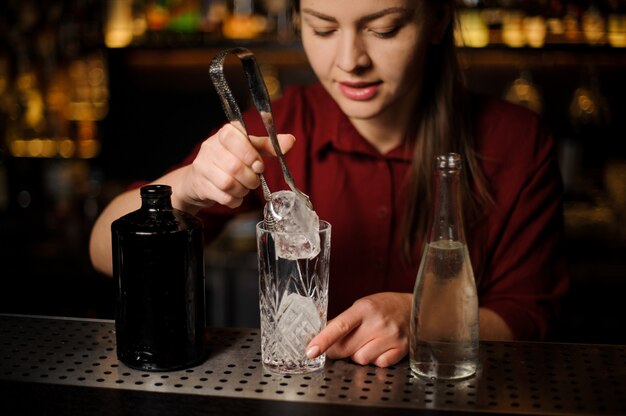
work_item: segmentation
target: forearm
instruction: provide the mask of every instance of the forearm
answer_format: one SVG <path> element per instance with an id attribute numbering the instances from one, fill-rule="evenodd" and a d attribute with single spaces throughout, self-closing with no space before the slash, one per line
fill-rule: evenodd
<path id="1" fill-rule="evenodd" d="M 100 215 L 93 226 L 90 238 L 90 258 L 95 269 L 104 274 L 111 276 L 112 270 L 111 225 L 113 221 L 130 212 L 137 210 L 141 206 L 140 189 L 134 189 L 125 192 L 113 199 Z M 171 172 L 152 182 L 171 186 L 173 191 L 172 196 L 172 204 L 175 208 L 187 211 L 195 214 L 201 207 L 185 202 L 180 195 L 184 194 L 178 191 L 181 187 L 184 174 L 184 170 L 188 167 L 184 167 Z"/>
<path id="2" fill-rule="evenodd" d="M 484 308 L 479 308 L 479 333 L 480 339 L 489 340 L 500 340 L 504 341 L 509 340 L 513 340 L 513 334 L 507 323 L 506 323 L 502 317 L 490 309 Z"/>
<path id="3" fill-rule="evenodd" d="M 141 204 L 138 189 L 128 191 L 114 198 L 99 216 L 94 225 L 91 232 L 89 250 L 92 263 L 95 269 L 104 274 L 111 276 L 112 270 L 111 223 L 122 216 L 139 208 Z"/>

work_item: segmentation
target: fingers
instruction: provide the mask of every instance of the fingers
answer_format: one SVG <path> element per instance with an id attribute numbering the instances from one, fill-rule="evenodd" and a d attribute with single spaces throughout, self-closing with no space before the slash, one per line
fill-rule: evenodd
<path id="1" fill-rule="evenodd" d="M 199 153 L 189 169 L 185 182 L 184 191 L 185 199 L 198 206 L 206 206 L 214 202 L 233 208 L 239 206 L 250 190 L 257 188 L 261 184 L 258 175 L 264 171 L 262 155 L 272 155 L 274 151 L 268 138 L 252 136 L 248 140 L 240 125 L 226 124 L 217 133 L 203 142 Z M 282 134 L 277 136 L 282 151 L 287 152 L 293 145 L 295 138 L 289 134 Z"/>
<path id="2" fill-rule="evenodd" d="M 236 156 L 242 163 L 250 168 L 255 174 L 259 174 L 263 172 L 263 166 L 262 155 L 272 155 L 276 156 L 276 153 L 269 138 L 265 137 L 249 136 L 249 140 L 241 130 L 235 126 L 228 124 L 223 127 L 218 133 L 219 143 L 229 152 Z M 295 137 L 290 134 L 278 134 L 277 137 L 282 153 L 286 153 L 290 150 L 295 142 Z"/>
<path id="3" fill-rule="evenodd" d="M 379 367 L 387 367 L 396 363 L 402 359 L 408 351 L 408 343 L 403 339 L 393 336 L 376 336 L 374 330 L 367 330 L 359 328 L 329 348 L 326 353 L 329 359 L 334 359 L 349 358 L 356 363 L 362 365 L 374 364 Z"/>
<path id="4" fill-rule="evenodd" d="M 252 166 L 254 162 L 261 162 L 261 155 L 266 156 L 270 155 L 277 156 L 275 150 L 269 137 L 249 135 L 247 138 L 240 125 L 234 124 L 227 124 L 219 131 L 224 133 L 220 135 L 220 140 L 223 146 L 240 156 L 241 160 L 248 165 Z M 277 139 L 282 153 L 286 153 L 292 148 L 296 138 L 290 134 L 277 134 Z M 262 171 L 255 170 L 256 173 L 262 173 Z"/>
<path id="5" fill-rule="evenodd" d="M 262 155 L 266 155 L 277 156 L 270 139 L 268 137 L 264 137 L 250 136 L 250 140 L 252 141 L 254 147 L 259 150 Z M 288 152 L 293 146 L 296 140 L 294 136 L 290 134 L 278 134 L 277 137 L 279 144 L 281 150 L 283 154 Z"/>
<path id="6" fill-rule="evenodd" d="M 200 206 L 205 206 L 212 201 L 233 208 L 241 204 L 245 195 L 260 184 L 258 176 L 254 171 L 252 165 L 261 160 L 260 156 L 244 135 L 230 125 L 226 125 L 215 134 L 204 141 L 201 146 L 200 151 L 191 165 L 183 183 L 186 195 L 196 204 Z"/>
<path id="7" fill-rule="evenodd" d="M 408 321 L 410 312 L 411 294 L 393 293 L 377 293 L 358 300 L 347 310 L 329 323 L 309 344 L 307 350 L 307 357 L 313 358 L 325 352 L 330 359 L 349 358 L 361 365 L 374 364 L 381 367 L 393 365 L 404 357 L 408 350 Z"/>
<path id="8" fill-rule="evenodd" d="M 242 164 L 247 167 L 255 174 L 263 173 L 263 165 L 261 156 L 257 150 L 244 134 L 235 127 L 229 124 L 220 129 L 217 135 L 218 142 L 226 152 L 218 154 L 221 156 L 232 156 L 232 159 L 224 161 L 231 164 L 236 167 L 237 162 Z"/>
<path id="9" fill-rule="evenodd" d="M 354 351 L 349 357 L 354 362 L 361 365 L 366 365 L 373 364 L 379 367 L 388 367 L 400 361 L 407 354 L 406 344 L 399 343 L 390 347 L 388 340 L 381 338 L 374 338 L 369 342 Z M 332 356 L 329 349 L 329 358 L 332 358 Z"/>
<path id="10" fill-rule="evenodd" d="M 373 362 L 376 366 L 383 368 L 391 366 L 397 363 L 402 360 L 407 353 L 407 349 L 397 348 L 392 349 L 388 350 L 382 354 L 377 357 Z"/>
<path id="11" fill-rule="evenodd" d="M 350 308 L 329 322 L 327 326 L 316 336 L 311 341 L 307 347 L 306 354 L 308 358 L 315 358 L 323 353 L 334 344 L 350 333 L 361 324 L 361 317 L 351 308 Z"/>

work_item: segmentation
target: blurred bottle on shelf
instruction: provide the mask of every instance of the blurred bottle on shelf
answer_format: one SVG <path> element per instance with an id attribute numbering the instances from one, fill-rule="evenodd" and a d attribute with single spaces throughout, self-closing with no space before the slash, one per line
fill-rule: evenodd
<path id="1" fill-rule="evenodd" d="M 570 146 L 573 154 L 576 155 L 575 164 L 572 190 L 574 194 L 584 195 L 588 198 L 592 195 L 596 195 L 602 186 L 603 172 L 608 158 L 611 153 L 611 135 L 608 128 L 612 120 L 611 108 L 607 99 L 602 91 L 598 69 L 591 65 L 584 68 L 581 75 L 581 80 L 572 95 L 569 106 L 569 118 L 572 134 Z"/>
<path id="2" fill-rule="evenodd" d="M 486 47 L 490 43 L 489 30 L 487 23 L 484 19 L 481 10 L 476 8 L 465 8 L 460 11 L 458 23 L 456 30 L 456 43 L 461 46 L 476 48 Z"/>
<path id="3" fill-rule="evenodd" d="M 194 42 L 209 42 L 222 39 L 248 40 L 261 38 L 277 42 L 293 40 L 295 33 L 290 0 L 111 0 L 108 4 L 108 20 L 105 26 L 105 42 L 108 47 L 120 47 L 146 42 L 146 34 L 150 35 L 148 44 L 175 46 L 180 45 L 184 46 Z M 502 44 L 514 48 L 526 47 L 541 48 L 547 43 L 591 44 L 598 45 L 608 44 L 617 47 L 626 47 L 626 16 L 622 0 L 591 1 L 555 0 L 458 0 L 460 11 L 455 34 L 458 45 L 475 48 L 481 48 L 493 44 Z"/>
<path id="4" fill-rule="evenodd" d="M 41 88 L 41 80 L 32 63 L 32 58 L 25 44 L 21 43 L 17 46 L 16 61 L 16 71 L 15 80 L 10 92 L 9 119 L 5 134 L 12 154 L 16 156 L 41 156 L 43 144 L 42 140 L 46 133 L 47 125 L 45 115 L 44 95 Z"/>
<path id="5" fill-rule="evenodd" d="M 612 47 L 622 48 L 626 47 L 626 0 L 611 0 L 609 3 L 609 11 L 607 21 L 607 40 Z"/>
<path id="6" fill-rule="evenodd" d="M 203 3 L 202 15 L 203 17 L 199 27 L 203 32 L 210 33 L 222 33 L 222 26 L 229 13 L 228 3 L 227 0 L 205 0 Z"/>
<path id="7" fill-rule="evenodd" d="M 232 39 L 253 39 L 258 37 L 266 31 L 267 23 L 266 17 L 256 13 L 253 0 L 233 0 L 232 5 L 232 13 L 226 17 L 222 29 L 222 33 L 225 38 Z"/>
<path id="8" fill-rule="evenodd" d="M 101 53 L 72 61 L 67 71 L 53 73 L 44 87 L 39 74 L 27 65 L 18 65 L 14 89 L 13 101 L 10 105 L 8 121 L 5 135 L 12 155 L 16 157 L 57 157 L 66 158 L 75 157 L 88 159 L 97 156 L 100 146 L 96 122 L 101 120 L 106 116 L 108 109 L 108 89 L 104 59 Z"/>
<path id="9" fill-rule="evenodd" d="M 266 32 L 269 34 L 274 34 L 278 41 L 285 41 L 292 40 L 295 33 L 292 22 L 289 0 L 263 0 L 262 3 L 267 15 L 267 19 Z"/>
<path id="10" fill-rule="evenodd" d="M 581 39 L 580 16 L 581 12 L 577 6 L 570 4 L 566 5 L 566 11 L 563 18 L 564 36 L 564 40 L 569 43 L 579 43 Z"/>
<path id="11" fill-rule="evenodd" d="M 564 33 L 565 32 L 563 18 L 565 11 L 565 5 L 563 1 L 559 0 L 550 0 L 545 6 L 543 13 L 542 13 L 545 19 L 546 27 L 546 42 L 555 43 L 563 43 Z"/>
<path id="12" fill-rule="evenodd" d="M 182 45 L 191 38 L 172 38 L 172 34 L 211 34 L 215 36 L 207 38 L 214 41 L 216 36 L 224 39 L 247 40 L 262 37 L 276 41 L 292 40 L 294 34 L 289 0 L 150 0 L 137 7 L 138 0 L 135 0 L 135 9 L 143 9 L 145 18 L 147 31 L 153 36 L 168 37 L 168 43 L 174 45 L 180 40 Z"/>
<path id="13" fill-rule="evenodd" d="M 588 9 L 583 12 L 581 19 L 582 32 L 587 43 L 591 45 L 603 45 L 606 41 L 606 22 L 605 18 L 594 3 L 591 3 Z"/>
<path id="14" fill-rule="evenodd" d="M 542 95 L 537 85 L 533 83 L 531 73 L 526 70 L 521 70 L 519 76 L 511 84 L 505 93 L 504 98 L 508 101 L 521 105 L 539 114 L 541 114 L 543 110 L 543 102 Z"/>
<path id="15" fill-rule="evenodd" d="M 459 0 L 459 24 L 457 28 L 457 45 L 469 47 L 483 47 L 493 44 L 502 44 L 514 48 L 526 47 L 541 48 L 547 44 L 609 45 L 613 47 L 626 47 L 626 3 L 622 0 L 588 1 L 558 0 Z"/>
<path id="16" fill-rule="evenodd" d="M 169 22 L 170 17 L 169 2 L 168 0 L 148 0 L 145 5 L 145 12 L 147 27 L 148 30 L 157 32 L 160 31 L 165 30 Z"/>
<path id="17" fill-rule="evenodd" d="M 110 48 L 122 48 L 127 46 L 132 42 L 134 34 L 133 27 L 134 22 L 133 17 L 133 4 L 132 0 L 108 0 L 107 16 L 105 26 L 104 41 L 106 46 Z"/>
<path id="18" fill-rule="evenodd" d="M 512 9 L 506 11 L 503 17 L 502 26 L 502 41 L 508 46 L 512 48 L 519 48 L 526 45 L 526 39 L 524 31 L 524 12 L 518 9 Z"/>
<path id="19" fill-rule="evenodd" d="M 580 127 L 584 127 L 592 125 L 599 126 L 605 126 L 610 122 L 611 116 L 608 101 L 601 91 L 599 78 L 597 70 L 593 67 L 589 67 L 580 86 L 574 92 L 570 104 L 569 110 L 570 120 L 573 126 Z"/>
<path id="20" fill-rule="evenodd" d="M 547 33 L 547 27 L 545 19 L 543 15 L 535 15 L 525 16 L 523 23 L 525 37 L 527 45 L 533 48 L 542 48 L 545 44 L 546 37 Z"/>

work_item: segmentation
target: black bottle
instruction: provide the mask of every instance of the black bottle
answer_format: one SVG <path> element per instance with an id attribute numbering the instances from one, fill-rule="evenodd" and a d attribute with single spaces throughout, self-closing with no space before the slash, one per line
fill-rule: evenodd
<path id="1" fill-rule="evenodd" d="M 116 334 L 118 359 L 130 367 L 143 370 L 164 371 L 186 368 L 200 363 L 206 356 L 204 333 L 206 325 L 202 225 L 196 217 L 173 208 L 170 201 L 171 187 L 166 185 L 149 185 L 141 188 L 142 207 L 112 222 L 112 243 L 113 275 L 118 283 L 116 310 Z"/>

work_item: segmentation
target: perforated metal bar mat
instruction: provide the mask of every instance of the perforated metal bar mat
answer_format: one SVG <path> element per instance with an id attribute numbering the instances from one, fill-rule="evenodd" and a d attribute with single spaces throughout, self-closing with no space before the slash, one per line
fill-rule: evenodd
<path id="1" fill-rule="evenodd" d="M 210 358 L 202 365 L 186 370 L 162 373 L 133 370 L 118 362 L 116 355 L 114 325 L 113 321 L 0 315 L 0 379 L 17 381 L 160 392 L 301 402 L 344 404 L 361 406 L 468 411 L 519 414 L 626 414 L 626 346 L 605 346 L 570 344 L 481 342 L 481 369 L 477 377 L 457 383 L 437 383 L 421 380 L 411 375 L 407 361 L 386 369 L 357 365 L 344 361 L 328 361 L 324 370 L 306 375 L 277 375 L 264 370 L 260 358 L 260 333 L 253 329 L 210 329 L 208 334 L 211 350 Z"/>

